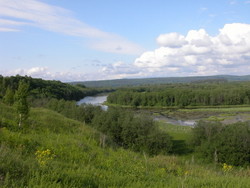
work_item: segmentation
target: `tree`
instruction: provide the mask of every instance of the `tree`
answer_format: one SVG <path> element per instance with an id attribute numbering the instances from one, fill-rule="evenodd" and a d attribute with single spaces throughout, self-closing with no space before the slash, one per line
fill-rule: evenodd
<path id="1" fill-rule="evenodd" d="M 10 90 L 10 87 L 8 87 L 4 96 L 3 99 L 4 102 L 9 105 L 13 105 L 14 101 L 14 92 L 11 88 Z"/>
<path id="2" fill-rule="evenodd" d="M 22 80 L 20 80 L 18 86 L 18 88 L 15 94 L 14 98 L 15 100 L 15 104 L 16 110 L 19 116 L 19 127 L 21 126 L 22 122 L 28 118 L 29 108 L 27 100 L 29 87 L 29 84 Z"/>
<path id="3" fill-rule="evenodd" d="M 193 132 L 192 141 L 194 146 L 197 152 L 205 159 L 212 162 L 212 161 L 222 163 L 226 163 L 232 165 L 239 166 L 250 165 L 250 122 L 239 122 L 234 124 L 224 125 L 220 123 L 216 122 L 207 122 L 201 121 L 193 128 Z"/>

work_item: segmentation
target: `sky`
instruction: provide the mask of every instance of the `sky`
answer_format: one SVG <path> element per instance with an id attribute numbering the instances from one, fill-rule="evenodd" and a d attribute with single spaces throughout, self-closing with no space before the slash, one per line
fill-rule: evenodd
<path id="1" fill-rule="evenodd" d="M 165 77 L 224 75 L 250 75 L 250 0 L 177 0 L 173 1 L 167 0 L 128 0 L 124 1 L 110 0 L 76 0 L 72 1 L 66 0 L 0 0 L 0 74 L 4 76 L 21 75 L 53 80 L 59 80 L 64 82 L 73 81 L 102 80 L 128 78 Z"/>

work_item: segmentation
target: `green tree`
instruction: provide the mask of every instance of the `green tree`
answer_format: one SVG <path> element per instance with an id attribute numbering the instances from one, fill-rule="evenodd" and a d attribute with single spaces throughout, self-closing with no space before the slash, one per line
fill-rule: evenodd
<path id="1" fill-rule="evenodd" d="M 19 83 L 17 91 L 16 90 L 14 98 L 15 100 L 15 104 L 16 110 L 19 116 L 19 128 L 22 124 L 22 122 L 28 118 L 29 108 L 28 102 L 27 101 L 29 86 L 29 84 L 22 80 L 20 80 Z"/>
<path id="2" fill-rule="evenodd" d="M 8 87 L 4 96 L 3 99 L 4 102 L 9 105 L 13 105 L 14 101 L 14 92 L 11 88 L 10 90 L 10 87 Z"/>
<path id="3" fill-rule="evenodd" d="M 212 162 L 212 161 L 222 163 L 226 163 L 232 165 L 238 166 L 249 165 L 250 163 L 250 122 L 239 122 L 234 124 L 224 125 L 220 123 L 216 122 L 208 122 L 200 121 L 193 129 L 192 141 L 196 151 L 206 160 Z"/>

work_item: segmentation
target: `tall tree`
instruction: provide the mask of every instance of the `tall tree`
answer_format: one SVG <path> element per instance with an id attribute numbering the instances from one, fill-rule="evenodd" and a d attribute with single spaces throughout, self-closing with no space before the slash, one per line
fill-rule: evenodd
<path id="1" fill-rule="evenodd" d="M 19 83 L 17 91 L 15 93 L 15 105 L 17 112 L 19 116 L 19 128 L 22 124 L 22 122 L 28 118 L 29 108 L 27 100 L 28 92 L 29 88 L 29 84 L 22 80 L 20 80 Z"/>
<path id="2" fill-rule="evenodd" d="M 13 105 L 14 101 L 14 91 L 9 87 L 8 87 L 4 96 L 3 99 L 4 102 L 9 105 Z"/>

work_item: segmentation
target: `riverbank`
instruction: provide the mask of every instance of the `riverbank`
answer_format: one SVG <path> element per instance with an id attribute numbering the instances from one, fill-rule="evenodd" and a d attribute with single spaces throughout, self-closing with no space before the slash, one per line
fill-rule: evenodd
<path id="1" fill-rule="evenodd" d="M 196 122 L 200 120 L 211 121 L 219 121 L 225 124 L 229 124 L 239 122 L 244 122 L 250 120 L 250 105 L 238 105 L 232 106 L 234 105 L 224 106 L 199 106 L 191 107 L 191 106 L 183 108 L 175 107 L 137 107 L 122 105 L 112 104 L 105 102 L 104 104 L 111 107 L 118 107 L 135 110 L 136 111 L 140 111 L 145 113 L 149 113 L 154 119 L 159 120 L 165 121 L 167 123 L 178 125 L 184 125 L 193 126 Z"/>
<path id="2" fill-rule="evenodd" d="M 107 102 L 108 94 L 100 94 L 96 96 L 88 96 L 77 102 L 78 105 L 85 103 L 86 104 L 90 104 L 100 106 L 103 110 L 107 110 L 109 107 L 130 109 L 138 113 L 145 113 L 151 116 L 156 121 L 162 121 L 169 124 L 187 126 L 194 126 L 199 120 L 212 121 L 219 121 L 224 124 L 228 124 L 235 123 L 240 121 L 244 122 L 250 120 L 250 106 L 246 105 L 224 106 L 194 106 L 196 107 L 191 106 L 182 108 L 176 106 L 172 107 L 158 107 L 153 106 L 147 107 L 137 107 L 122 105 L 112 104 Z"/>

